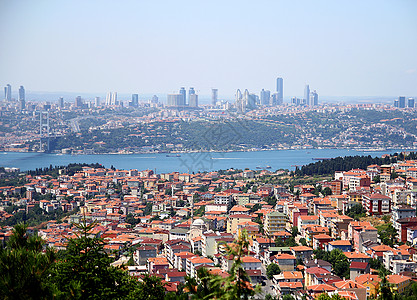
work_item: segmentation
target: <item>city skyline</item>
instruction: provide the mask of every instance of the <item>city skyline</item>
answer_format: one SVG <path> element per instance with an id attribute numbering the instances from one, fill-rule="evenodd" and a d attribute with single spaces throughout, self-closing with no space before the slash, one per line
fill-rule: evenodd
<path id="1" fill-rule="evenodd" d="M 237 88 L 244 87 L 251 91 L 274 90 L 276 77 L 285 79 L 285 98 L 302 95 L 302 87 L 307 83 L 317 88 L 322 96 L 380 96 L 417 95 L 417 58 L 413 51 L 417 46 L 417 21 L 414 17 L 417 7 L 417 3 L 412 1 L 382 2 L 377 1 L 340 3 L 302 1 L 295 3 L 261 1 L 256 3 L 240 2 L 212 2 L 203 4 L 186 1 L 155 3 L 126 1 L 122 7 L 106 1 L 76 2 L 44 1 L 35 4 L 28 1 L 0 3 L 1 66 L 0 85 L 25 86 L 28 91 L 95 93 L 111 90 L 126 93 L 137 92 L 167 94 L 181 86 L 194 86 L 198 95 L 209 95 L 212 88 L 219 88 L 219 95 L 232 98 Z M 13 22 L 18 16 L 21 22 Z M 252 21 L 242 23 L 243 18 Z M 389 19 L 396 22 L 385 22 Z"/>

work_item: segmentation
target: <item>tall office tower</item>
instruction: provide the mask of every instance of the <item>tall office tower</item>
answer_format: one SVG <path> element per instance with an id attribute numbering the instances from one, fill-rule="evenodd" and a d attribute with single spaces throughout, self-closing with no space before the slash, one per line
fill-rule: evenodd
<path id="1" fill-rule="evenodd" d="M 308 105 L 310 104 L 308 103 L 310 98 L 310 90 L 309 85 L 305 85 L 304 94 L 305 103 Z"/>
<path id="2" fill-rule="evenodd" d="M 318 95 L 315 89 L 314 91 L 310 93 L 310 98 L 309 105 L 312 106 L 317 106 L 318 104 Z"/>
<path id="3" fill-rule="evenodd" d="M 183 98 L 180 105 L 177 106 L 184 106 L 186 103 L 186 91 L 184 87 L 181 87 L 180 92 L 179 90 L 179 95 L 180 93 L 183 97 Z"/>
<path id="4" fill-rule="evenodd" d="M 138 94 L 132 94 L 132 100 L 131 100 L 133 108 L 134 107 L 138 107 L 138 102 L 139 104 L 138 99 Z"/>
<path id="5" fill-rule="evenodd" d="M 25 90 L 23 86 L 20 86 L 19 91 L 19 101 L 21 100 L 25 100 Z"/>
<path id="6" fill-rule="evenodd" d="M 155 95 L 154 94 L 151 100 L 151 103 L 157 104 L 159 101 L 158 97 Z"/>
<path id="7" fill-rule="evenodd" d="M 101 103 L 100 102 L 100 97 L 95 97 L 95 101 L 94 105 L 95 107 L 99 107 Z"/>
<path id="8" fill-rule="evenodd" d="M 405 96 L 399 96 L 398 101 L 399 99 L 399 108 L 405 108 Z"/>
<path id="9" fill-rule="evenodd" d="M 273 93 L 270 97 L 270 105 L 272 106 L 276 106 L 280 104 L 279 101 L 279 93 Z"/>
<path id="10" fill-rule="evenodd" d="M 111 95 L 111 102 L 110 100 L 111 105 L 117 105 L 119 104 L 117 98 L 117 92 L 113 92 Z"/>
<path id="11" fill-rule="evenodd" d="M 415 106 L 415 102 L 414 98 L 408 98 L 408 107 L 410 108 L 414 108 Z"/>
<path id="12" fill-rule="evenodd" d="M 277 104 L 282 104 L 283 102 L 283 78 L 278 77 L 277 80 L 277 90 L 276 90 L 279 96 L 279 100 Z"/>
<path id="13" fill-rule="evenodd" d="M 64 109 L 64 98 L 62 97 L 61 96 L 58 100 L 58 107 L 62 109 L 63 107 Z"/>
<path id="14" fill-rule="evenodd" d="M 10 102 L 12 98 L 11 97 L 11 85 L 9 84 L 8 83 L 4 89 L 5 93 L 5 101 Z"/>
<path id="15" fill-rule="evenodd" d="M 216 106 L 216 105 L 218 98 L 218 89 L 214 89 L 213 87 L 212 91 L 211 102 L 212 106 Z"/>
<path id="16" fill-rule="evenodd" d="M 394 107 L 398 108 L 399 106 L 399 100 L 398 99 L 394 99 Z"/>
<path id="17" fill-rule="evenodd" d="M 198 107 L 198 95 L 194 93 L 193 94 L 189 94 L 189 106 L 192 107 Z"/>
<path id="18" fill-rule="evenodd" d="M 20 110 L 24 110 L 25 108 L 25 90 L 23 86 L 20 86 L 19 91 L 19 108 Z"/>
<path id="19" fill-rule="evenodd" d="M 167 106 L 173 106 L 177 107 L 179 106 L 183 106 L 183 95 L 181 94 L 168 94 L 167 97 Z"/>
<path id="20" fill-rule="evenodd" d="M 188 105 L 191 106 L 190 102 L 191 96 L 191 95 L 195 94 L 195 91 L 193 87 L 191 87 L 189 88 L 188 97 Z"/>
<path id="21" fill-rule="evenodd" d="M 270 103 L 270 92 L 271 91 L 267 90 L 262 89 L 260 93 L 260 104 L 263 105 L 269 105 Z"/>
<path id="22" fill-rule="evenodd" d="M 243 100 L 242 94 L 240 90 L 241 89 L 237 89 L 235 101 L 235 105 L 239 113 L 240 112 L 245 112 L 245 106 Z"/>
<path id="23" fill-rule="evenodd" d="M 106 106 L 110 106 L 111 104 L 111 102 L 112 92 L 108 92 L 106 96 L 105 104 Z"/>
<path id="24" fill-rule="evenodd" d="M 83 102 L 81 96 L 77 96 L 75 100 L 75 106 L 78 108 L 82 108 L 83 106 Z"/>

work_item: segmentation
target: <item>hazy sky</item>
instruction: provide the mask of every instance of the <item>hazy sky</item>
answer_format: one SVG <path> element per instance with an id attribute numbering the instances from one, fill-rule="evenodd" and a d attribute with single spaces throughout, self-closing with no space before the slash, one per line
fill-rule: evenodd
<path id="1" fill-rule="evenodd" d="M 373 1 L 292 1 L 263 0 L 241 1 L 173 1 L 120 1 L 0 0 L 0 86 L 10 83 L 15 91 L 20 84 L 33 91 L 61 91 L 87 93 L 114 91 L 121 93 L 170 93 L 182 86 L 193 87 L 202 95 L 208 95 L 212 87 L 218 88 L 220 98 L 233 96 L 237 88 L 259 93 L 261 88 L 275 90 L 276 76 L 284 77 L 284 96 L 303 96 L 304 84 L 309 83 L 320 95 L 371 96 L 417 96 L 417 0 Z"/>

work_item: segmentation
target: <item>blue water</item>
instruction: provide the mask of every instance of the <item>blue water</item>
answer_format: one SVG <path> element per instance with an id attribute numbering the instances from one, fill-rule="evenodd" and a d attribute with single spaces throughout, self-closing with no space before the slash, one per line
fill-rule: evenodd
<path id="1" fill-rule="evenodd" d="M 142 170 L 149 169 L 156 170 L 157 173 L 161 173 L 177 171 L 182 172 L 188 172 L 209 171 L 232 168 L 242 169 L 247 168 L 254 169 L 258 166 L 264 167 L 271 166 L 271 172 L 280 169 L 285 169 L 294 170 L 296 165 L 302 165 L 314 162 L 313 158 L 332 158 L 340 156 L 369 155 L 374 157 L 389 153 L 399 152 L 402 150 L 391 150 L 370 152 L 342 149 L 310 149 L 306 150 L 284 150 L 268 151 L 246 152 L 229 152 L 225 153 L 221 152 L 201 153 L 182 153 L 180 157 L 167 157 L 165 153 L 155 154 L 136 154 L 114 155 L 110 154 L 92 155 L 66 155 L 56 154 L 34 153 L 0 152 L 0 166 L 7 167 L 15 167 L 19 168 L 23 171 L 44 167 L 66 165 L 70 163 L 99 163 L 106 167 L 114 166 L 119 169 L 135 169 Z"/>

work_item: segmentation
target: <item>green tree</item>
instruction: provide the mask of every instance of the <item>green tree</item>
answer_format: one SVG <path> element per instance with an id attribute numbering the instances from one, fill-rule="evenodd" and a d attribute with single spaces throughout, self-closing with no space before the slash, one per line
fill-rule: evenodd
<path id="1" fill-rule="evenodd" d="M 271 280 L 273 277 L 273 275 L 276 275 L 281 273 L 281 271 L 278 265 L 274 263 L 272 263 L 267 266 L 266 271 L 267 278 Z"/>
<path id="2" fill-rule="evenodd" d="M 393 247 L 397 240 L 398 235 L 397 230 L 393 227 L 392 223 L 387 223 L 389 224 L 384 224 L 377 227 L 379 237 L 382 243 L 391 247 Z"/>
<path id="3" fill-rule="evenodd" d="M 78 299 L 102 299 L 131 298 L 140 295 L 148 282 L 146 282 L 147 278 L 143 278 L 145 283 L 139 284 L 137 280 L 129 275 L 126 271 L 116 268 L 110 265 L 112 259 L 104 252 L 104 241 L 100 238 L 94 236 L 91 232 L 96 224 L 94 223 L 88 225 L 84 222 L 76 226 L 78 230 L 75 238 L 68 240 L 67 249 L 65 252 L 64 259 L 58 262 L 53 266 L 51 274 L 48 278 L 55 291 L 55 298 L 60 299 L 65 299 L 69 298 Z M 156 298 L 141 298 L 144 299 L 158 299 Z"/>
<path id="4" fill-rule="evenodd" d="M 55 259 L 55 253 L 51 249 L 47 248 L 44 254 L 42 251 L 43 242 L 41 238 L 36 235 L 27 236 L 27 226 L 23 224 L 17 224 L 14 228 L 6 249 L 0 248 L 0 291 L 1 299 L 40 299 L 51 298 L 52 294 L 52 288 L 45 282 L 48 276 Z"/>

